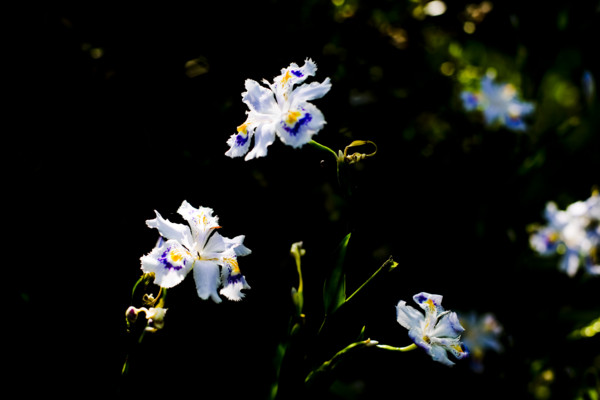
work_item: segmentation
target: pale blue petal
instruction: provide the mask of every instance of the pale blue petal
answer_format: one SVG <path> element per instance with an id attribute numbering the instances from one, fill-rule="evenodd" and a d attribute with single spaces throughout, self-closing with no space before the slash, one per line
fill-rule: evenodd
<path id="1" fill-rule="evenodd" d="M 226 244 L 227 248 L 232 248 L 234 251 L 236 256 L 245 256 L 251 254 L 251 250 L 245 246 L 244 246 L 243 242 L 246 236 L 243 235 L 239 235 L 232 239 L 227 238 L 223 238 Z"/>
<path id="2" fill-rule="evenodd" d="M 430 347 L 430 349 L 428 353 L 432 358 L 433 360 L 441 363 L 447 366 L 452 366 L 456 364 L 450 360 L 447 355 L 446 349 L 443 347 L 435 344 Z"/>
<path id="3" fill-rule="evenodd" d="M 519 115 L 524 116 L 530 114 L 535 110 L 535 106 L 533 103 L 523 102 L 518 101 L 519 111 Z"/>
<path id="4" fill-rule="evenodd" d="M 219 233 L 215 231 L 209 238 L 207 242 L 204 246 L 201 252 L 202 257 L 206 259 L 220 258 L 222 254 L 227 248 L 225 240 Z"/>
<path id="5" fill-rule="evenodd" d="M 408 331 L 408 335 L 415 344 L 420 347 L 424 349 L 429 353 L 431 349 L 431 345 L 429 339 L 425 337 L 422 330 L 420 327 L 416 327 Z"/>
<path id="6" fill-rule="evenodd" d="M 205 300 L 210 298 L 218 304 L 222 301 L 218 294 L 217 290 L 220 284 L 219 265 L 212 261 L 198 260 L 195 263 L 193 270 L 193 274 L 196 285 L 197 293 L 200 298 Z"/>
<path id="7" fill-rule="evenodd" d="M 451 312 L 442 316 L 438 321 L 434 328 L 431 332 L 430 335 L 434 337 L 441 338 L 455 338 L 459 337 L 461 333 L 465 330 L 461 325 L 457 315 L 455 312 Z"/>
<path id="8" fill-rule="evenodd" d="M 482 348 L 489 348 L 498 352 L 499 352 L 503 351 L 503 347 L 501 343 L 498 341 L 496 337 L 489 334 L 488 336 L 484 336 L 480 339 Z"/>
<path id="9" fill-rule="evenodd" d="M 579 267 L 580 259 L 579 261 L 579 256 L 578 252 L 572 249 L 567 248 L 566 253 L 562 257 L 560 261 L 559 267 L 562 271 L 566 272 L 568 276 L 573 277 L 576 273 Z"/>
<path id="10" fill-rule="evenodd" d="M 504 110 L 497 107 L 488 105 L 488 106 L 484 108 L 483 113 L 484 118 L 487 125 L 492 125 L 499 120 L 502 120 L 504 115 Z"/>
<path id="11" fill-rule="evenodd" d="M 432 340 L 432 345 L 436 347 L 441 347 L 458 359 L 462 359 L 468 356 L 468 352 L 466 348 L 460 341 L 458 338 L 436 338 Z"/>

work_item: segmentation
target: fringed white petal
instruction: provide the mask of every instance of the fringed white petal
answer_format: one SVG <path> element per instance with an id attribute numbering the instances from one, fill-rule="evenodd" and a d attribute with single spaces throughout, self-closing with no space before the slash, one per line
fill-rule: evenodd
<path id="1" fill-rule="evenodd" d="M 156 218 L 146 221 L 147 226 L 151 228 L 156 228 L 159 232 L 161 236 L 169 240 L 175 240 L 189 249 L 192 247 L 193 239 L 189 227 L 185 225 L 171 222 L 165 219 L 156 211 Z"/>
<path id="2" fill-rule="evenodd" d="M 161 241 L 148 255 L 141 257 L 141 268 L 144 273 L 154 273 L 155 277 L 154 283 L 165 288 L 170 288 L 175 286 L 181 282 L 187 275 L 192 270 L 194 261 L 188 251 L 176 241 L 172 240 Z"/>
<path id="3" fill-rule="evenodd" d="M 262 157 L 266 156 L 267 152 L 267 148 L 274 142 L 275 138 L 275 128 L 273 123 L 268 123 L 257 126 L 254 137 L 254 146 L 250 152 L 246 155 L 245 159 L 246 161 L 250 160 L 254 158 Z"/>

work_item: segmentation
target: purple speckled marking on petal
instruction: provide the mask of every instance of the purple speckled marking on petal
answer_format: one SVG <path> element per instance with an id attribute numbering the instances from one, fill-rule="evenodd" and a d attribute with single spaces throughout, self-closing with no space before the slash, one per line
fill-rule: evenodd
<path id="1" fill-rule="evenodd" d="M 296 136 L 301 128 L 312 120 L 312 118 L 311 114 L 307 113 L 302 117 L 302 118 L 298 119 L 296 123 L 292 126 L 291 127 L 284 122 L 282 120 L 282 125 L 284 129 L 285 130 L 292 136 Z"/>
<path id="2" fill-rule="evenodd" d="M 416 302 L 420 304 L 424 302 L 428 299 L 425 295 L 421 294 L 419 294 L 415 299 Z"/>
<path id="3" fill-rule="evenodd" d="M 235 144 L 236 146 L 241 147 L 245 145 L 249 139 L 249 136 L 247 135 L 238 134 L 236 137 Z"/>
<path id="4" fill-rule="evenodd" d="M 227 278 L 227 284 L 234 284 L 243 280 L 243 275 L 238 273 L 236 274 L 230 274 Z"/>
<path id="5" fill-rule="evenodd" d="M 299 70 L 292 70 L 291 73 L 297 77 L 302 77 L 305 75 Z"/>
<path id="6" fill-rule="evenodd" d="M 162 254 L 158 259 L 159 262 L 164 265 L 165 268 L 170 270 L 172 269 L 177 271 L 182 269 L 186 262 L 185 258 L 184 260 L 183 258 L 183 265 L 178 266 L 173 264 L 169 262 L 168 257 L 171 249 L 169 246 Z"/>

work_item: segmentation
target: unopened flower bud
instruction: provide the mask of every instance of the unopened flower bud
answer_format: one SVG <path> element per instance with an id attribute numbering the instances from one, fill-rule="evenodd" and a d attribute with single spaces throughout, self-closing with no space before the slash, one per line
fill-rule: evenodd
<path id="1" fill-rule="evenodd" d="M 125 314 L 128 324 L 132 324 L 136 322 L 139 310 L 132 306 L 130 306 L 127 310 Z"/>

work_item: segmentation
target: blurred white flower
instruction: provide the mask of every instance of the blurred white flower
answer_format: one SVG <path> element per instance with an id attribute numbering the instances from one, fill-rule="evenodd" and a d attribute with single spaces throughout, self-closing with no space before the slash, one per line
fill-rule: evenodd
<path id="1" fill-rule="evenodd" d="M 534 106 L 532 103 L 524 102 L 518 99 L 516 88 L 512 84 L 504 83 L 502 84 L 496 83 L 489 77 L 486 76 L 480 80 L 480 89 L 476 91 L 462 91 L 461 96 L 465 110 L 469 111 L 478 110 L 482 112 L 487 125 L 490 126 L 497 124 L 504 126 L 508 129 L 516 131 L 524 131 L 526 127 L 523 117 L 534 112 Z"/>
<path id="2" fill-rule="evenodd" d="M 600 275 L 600 263 L 598 251 L 600 244 L 600 195 L 595 191 L 586 201 L 578 201 L 569 205 L 565 210 L 559 210 L 555 202 L 548 202 L 544 214 L 547 224 L 536 228 L 530 237 L 530 247 L 542 256 L 550 256 L 556 254 L 561 255 L 559 267 L 571 277 L 575 275 L 582 264 L 587 272 L 593 275 Z"/>
<path id="3" fill-rule="evenodd" d="M 503 331 L 503 327 L 499 323 L 493 314 L 487 313 L 480 315 L 474 312 L 466 314 L 459 314 L 459 318 L 461 325 L 465 327 L 465 332 L 461 338 L 469 350 L 470 356 L 471 366 L 475 372 L 483 372 L 483 358 L 488 350 L 499 352 L 503 351 L 503 347 L 499 340 L 499 337 Z"/>

